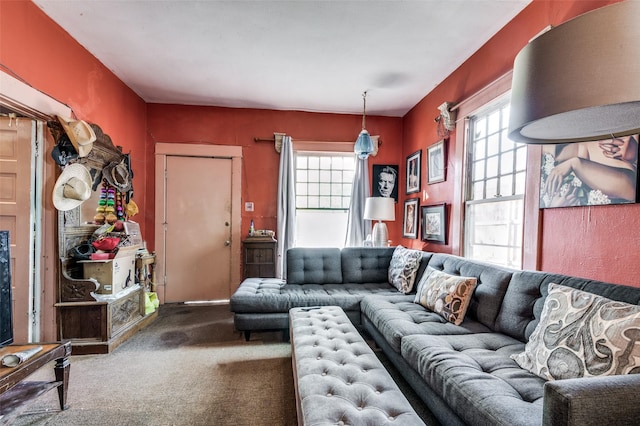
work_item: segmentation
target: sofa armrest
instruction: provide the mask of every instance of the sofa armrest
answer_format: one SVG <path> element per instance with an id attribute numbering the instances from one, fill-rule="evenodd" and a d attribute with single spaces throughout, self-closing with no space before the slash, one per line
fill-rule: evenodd
<path id="1" fill-rule="evenodd" d="M 625 425 L 640 424 L 640 374 L 582 378 L 551 381 L 545 383 L 544 392 L 543 426 L 573 425 L 580 426 L 599 426 L 607 424 Z"/>

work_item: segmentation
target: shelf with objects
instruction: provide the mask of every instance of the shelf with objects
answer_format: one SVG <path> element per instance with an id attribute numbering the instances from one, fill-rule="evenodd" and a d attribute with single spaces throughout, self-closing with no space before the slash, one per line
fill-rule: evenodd
<path id="1" fill-rule="evenodd" d="M 138 213 L 138 207 L 133 199 L 132 172 L 129 154 L 123 154 L 121 148 L 114 146 L 109 136 L 97 125 L 59 117 L 47 123 L 56 143 L 51 155 L 62 170 L 53 188 L 53 203 L 58 212 L 58 250 L 60 261 L 56 310 L 58 340 L 70 340 L 74 354 L 89 354 L 108 353 L 157 317 L 157 305 L 148 303 L 150 289 L 140 283 L 137 259 L 148 255 L 138 224 L 130 219 Z"/>

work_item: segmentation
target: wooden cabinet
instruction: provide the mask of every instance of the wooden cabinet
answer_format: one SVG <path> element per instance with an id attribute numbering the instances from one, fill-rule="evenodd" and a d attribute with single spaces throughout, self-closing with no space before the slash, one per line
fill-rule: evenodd
<path id="1" fill-rule="evenodd" d="M 271 278 L 275 277 L 275 263 L 277 258 L 276 249 L 277 241 L 271 237 L 249 237 L 243 241 L 244 249 L 244 263 L 243 267 L 244 273 L 244 278 L 254 277 L 265 278 Z"/>
<path id="2" fill-rule="evenodd" d="M 112 295 L 98 294 L 99 283 L 94 278 L 84 278 L 82 263 L 65 256 L 69 249 L 88 239 L 98 226 L 92 225 L 80 225 L 76 226 L 59 226 L 60 248 L 60 263 L 58 293 L 58 301 L 55 305 L 59 340 L 70 340 L 74 354 L 102 354 L 110 352 L 140 329 L 147 325 L 157 317 L 157 311 L 145 315 L 145 288 L 137 283 L 130 285 L 124 290 Z"/>

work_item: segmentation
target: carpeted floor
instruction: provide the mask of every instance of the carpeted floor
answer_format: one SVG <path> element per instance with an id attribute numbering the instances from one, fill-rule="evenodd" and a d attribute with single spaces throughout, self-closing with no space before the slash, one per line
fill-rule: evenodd
<path id="1" fill-rule="evenodd" d="M 29 405 L 25 412 L 11 424 L 18 426 L 53 425 L 146 425 L 287 426 L 296 424 L 296 414 L 290 344 L 282 341 L 282 333 L 254 333 L 247 343 L 241 333 L 234 331 L 232 316 L 227 305 L 176 305 L 161 305 L 157 320 L 125 342 L 109 355 L 72 356 L 68 397 L 69 409 L 60 412 L 55 390 L 45 394 Z M 41 369 L 30 378 L 36 380 L 53 380 L 53 365 Z M 430 414 L 423 410 L 417 410 L 428 424 L 436 425 Z M 408 395 L 409 399 L 417 399 L 416 395 Z M 407 386 L 399 383 L 403 389 Z"/>

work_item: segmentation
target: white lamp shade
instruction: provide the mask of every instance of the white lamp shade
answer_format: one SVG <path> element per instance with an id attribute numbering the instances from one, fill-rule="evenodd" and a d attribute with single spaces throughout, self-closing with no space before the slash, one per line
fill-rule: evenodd
<path id="1" fill-rule="evenodd" d="M 395 221 L 395 199 L 388 197 L 368 197 L 365 202 L 364 217 L 365 220 L 374 220 Z"/>
<path id="2" fill-rule="evenodd" d="M 551 29 L 533 40 L 520 51 L 514 62 L 509 129 L 509 136 L 512 141 L 539 144 L 576 142 L 599 140 L 640 133 L 640 1 L 628 0 L 588 12 Z"/>

